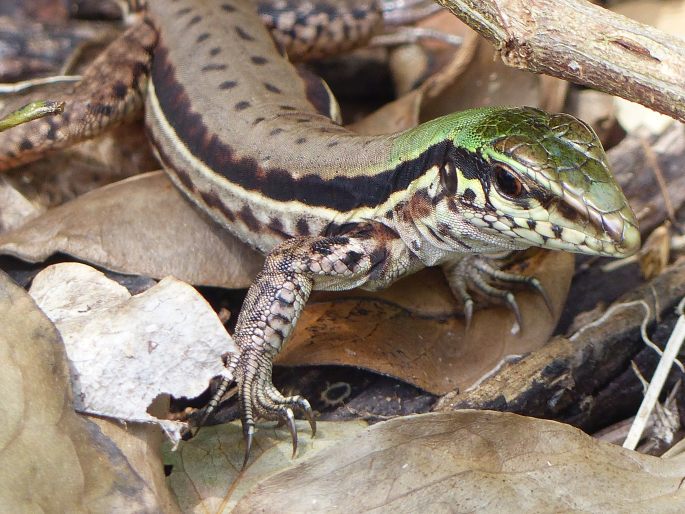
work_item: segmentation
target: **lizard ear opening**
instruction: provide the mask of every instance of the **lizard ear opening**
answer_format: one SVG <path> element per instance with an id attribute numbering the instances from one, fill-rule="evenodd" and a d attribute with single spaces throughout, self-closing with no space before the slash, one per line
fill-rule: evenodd
<path id="1" fill-rule="evenodd" d="M 441 184 L 449 195 L 455 195 L 458 188 L 458 180 L 456 167 L 453 161 L 449 157 L 441 167 L 439 171 Z"/>

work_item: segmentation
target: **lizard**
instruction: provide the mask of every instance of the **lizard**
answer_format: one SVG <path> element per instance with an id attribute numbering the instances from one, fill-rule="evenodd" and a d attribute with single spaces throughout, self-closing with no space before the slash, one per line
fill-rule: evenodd
<path id="1" fill-rule="evenodd" d="M 247 464 L 258 418 L 280 420 L 291 430 L 294 456 L 298 439 L 293 412 L 304 412 L 315 435 L 316 427 L 310 403 L 299 395 L 286 397 L 272 384 L 272 361 L 290 337 L 312 290 L 380 289 L 427 266 L 441 266 L 455 295 L 463 300 L 467 322 L 473 309 L 473 289 L 504 300 L 517 312 L 514 296 L 503 283 L 526 283 L 541 290 L 537 280 L 502 271 L 494 257 L 533 246 L 596 255 L 619 257 L 636 253 L 641 243 L 636 218 L 611 172 L 602 145 L 589 125 L 568 114 L 551 114 L 528 107 L 486 107 L 450 114 L 397 134 L 362 136 L 345 129 L 336 120 L 336 102 L 323 82 L 296 69 L 287 59 L 288 46 L 302 34 L 318 32 L 314 25 L 293 28 L 286 38 L 271 37 L 253 4 L 246 0 L 147 0 L 144 20 L 127 31 L 95 61 L 67 98 L 63 114 L 31 122 L 0 134 L 0 170 L 40 157 L 45 150 L 70 144 L 134 115 L 145 105 L 145 122 L 150 141 L 169 177 L 186 197 L 219 224 L 266 256 L 264 266 L 249 289 L 232 334 L 240 352 L 227 358 L 225 375 L 205 412 L 212 412 L 232 379 L 237 382 Z M 323 18 L 326 23 L 364 21 L 378 7 L 375 1 L 349 1 L 341 12 L 329 5 Z"/>

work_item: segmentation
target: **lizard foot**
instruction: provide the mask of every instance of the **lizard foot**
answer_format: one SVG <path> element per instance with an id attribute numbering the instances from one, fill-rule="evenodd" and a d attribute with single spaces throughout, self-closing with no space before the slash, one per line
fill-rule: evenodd
<path id="1" fill-rule="evenodd" d="M 535 290 L 542 296 L 549 311 L 553 312 L 551 301 L 545 290 L 537 278 L 504 271 L 497 266 L 496 260 L 480 256 L 466 256 L 455 263 L 445 267 L 445 272 L 452 290 L 455 295 L 463 301 L 466 326 L 468 330 L 473 315 L 474 301 L 469 292 L 469 288 L 477 290 L 487 297 L 498 299 L 506 304 L 514 314 L 516 321 L 515 332 L 519 331 L 522 324 L 521 314 L 513 292 L 507 289 L 507 285 L 522 284 Z"/>
<path id="2" fill-rule="evenodd" d="M 295 422 L 294 411 L 302 412 L 309 422 L 312 432 L 312 438 L 316 433 L 316 424 L 310 404 L 304 397 L 297 395 L 287 397 L 282 395 L 271 382 L 271 365 L 266 365 L 262 362 L 255 366 L 251 361 L 250 354 L 245 354 L 241 364 L 247 372 L 243 374 L 240 386 L 240 396 L 241 418 L 245 443 L 245 455 L 243 463 L 243 470 L 248 462 L 255 429 L 255 417 L 278 420 L 278 426 L 287 425 L 292 438 L 293 451 L 292 455 L 295 456 L 298 446 L 298 437 Z"/>

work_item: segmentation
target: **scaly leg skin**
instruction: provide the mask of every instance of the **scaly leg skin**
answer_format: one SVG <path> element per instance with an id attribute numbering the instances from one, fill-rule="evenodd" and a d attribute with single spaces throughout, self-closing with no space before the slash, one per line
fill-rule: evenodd
<path id="1" fill-rule="evenodd" d="M 498 299 L 506 304 L 514 314 L 516 321 L 513 332 L 518 333 L 522 325 L 521 314 L 513 292 L 498 285 L 492 285 L 493 281 L 509 285 L 514 284 L 521 284 L 532 288 L 542 296 L 549 311 L 553 313 L 551 301 L 545 290 L 537 278 L 503 271 L 498 268 L 500 264 L 497 259 L 474 255 L 470 255 L 443 264 L 443 269 L 454 296 L 462 300 L 464 307 L 464 313 L 467 330 L 470 325 L 473 313 L 474 301 L 468 289 L 476 289 L 487 297 Z"/>
<path id="2" fill-rule="evenodd" d="M 234 339 L 240 350 L 239 358 L 228 366 L 235 366 L 235 377 L 239 385 L 239 398 L 246 449 L 243 468 L 247 463 L 253 438 L 255 418 L 277 419 L 288 426 L 293 440 L 293 456 L 297 449 L 297 435 L 293 411 L 302 411 L 309 421 L 314 435 L 316 427 L 311 408 L 307 400 L 300 396 L 284 397 L 272 384 L 272 361 L 288 340 L 313 288 L 333 290 L 350 289 L 366 282 L 373 271 L 381 268 L 387 253 L 375 251 L 380 243 L 372 237 L 305 237 L 288 240 L 277 247 L 268 255 L 263 269 L 249 290 L 237 321 Z"/>

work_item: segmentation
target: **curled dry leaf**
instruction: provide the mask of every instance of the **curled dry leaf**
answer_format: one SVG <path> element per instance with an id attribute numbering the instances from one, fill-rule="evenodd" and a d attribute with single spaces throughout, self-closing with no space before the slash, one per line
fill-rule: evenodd
<path id="1" fill-rule="evenodd" d="M 426 270 L 402 280 L 387 290 L 371 293 L 357 290 L 337 293 L 318 293 L 312 297 L 301 317 L 293 338 L 277 358 L 277 364 L 339 364 L 363 367 L 394 376 L 435 394 L 442 394 L 456 389 L 463 390 L 474 384 L 509 356 L 525 354 L 539 348 L 546 343 L 556 324 L 568 291 L 573 270 L 573 255 L 557 252 L 540 252 L 524 263 L 523 273 L 538 276 L 549 295 L 554 308 L 554 314 L 548 312 L 542 298 L 532 291 L 524 290 L 516 294 L 524 324 L 521 334 L 512 334 L 514 315 L 503 305 L 476 311 L 470 330 L 466 332 L 460 308 L 438 269 Z"/>
<path id="2" fill-rule="evenodd" d="M 275 506 L 286 506 L 292 512 L 483 512 L 647 512 L 676 513 L 685 510 L 685 488 L 681 487 L 685 468 L 685 459 L 679 458 L 665 460 L 640 454 L 598 441 L 568 425 L 511 414 L 486 411 L 459 411 L 451 413 L 427 414 L 400 418 L 377 424 L 289 469 L 265 479 L 248 493 L 234 509 L 235 513 L 272 512 Z"/>
<path id="3" fill-rule="evenodd" d="M 0 390 L 2 394 L 0 413 L 3 423 L 0 439 L 0 503 L 5 512 L 113 512 L 118 511 L 159 512 L 160 506 L 156 501 L 153 487 L 137 474 L 117 447 L 91 423 L 74 413 L 68 375 L 68 367 L 59 333 L 26 293 L 0 271 Z"/>
<path id="4" fill-rule="evenodd" d="M 643 276 L 647 281 L 660 274 L 669 263 L 671 250 L 671 223 L 667 220 L 664 224 L 654 230 L 648 237 L 640 250 L 639 259 L 640 268 Z"/>
<path id="5" fill-rule="evenodd" d="M 216 225 L 206 219 L 185 200 L 162 172 L 153 172 L 128 179 L 97 190 L 35 218 L 16 230 L 0 235 L 0 253 L 17 257 L 30 262 L 42 261 L 54 253 L 61 252 L 114 271 L 160 278 L 172 275 L 188 283 L 233 288 L 247 287 L 261 267 L 263 258 Z"/>
<path id="6" fill-rule="evenodd" d="M 167 482 L 173 491 L 183 512 L 229 514 L 236 504 L 249 490 L 266 477 L 311 458 L 319 453 L 341 441 L 349 439 L 368 426 L 360 420 L 339 423 L 327 422 L 317 423 L 317 437 L 300 436 L 297 460 L 291 459 L 292 443 L 287 430 L 261 427 L 256 432 L 249 465 L 243 473 L 239 473 L 244 457 L 243 435 L 241 427 L 236 423 L 204 428 L 192 440 L 182 442 L 177 450 L 165 452 L 165 465 L 172 467 Z M 307 423 L 297 421 L 299 434 L 306 434 L 309 428 Z M 273 506 L 270 512 L 284 510 Z"/>
<path id="7" fill-rule="evenodd" d="M 30 292 L 39 306 L 56 325 L 64 341 L 70 363 L 75 407 L 78 411 L 130 421 L 157 422 L 177 441 L 182 423 L 159 419 L 147 413 L 149 407 L 160 394 L 169 394 L 176 397 L 196 397 L 205 390 L 211 378 L 224 370 L 221 355 L 225 352 L 236 352 L 236 348 L 212 309 L 193 288 L 171 277 L 166 278 L 143 293 L 132 297 L 124 287 L 108 279 L 100 272 L 83 264 L 67 263 L 50 266 L 35 277 Z"/>

